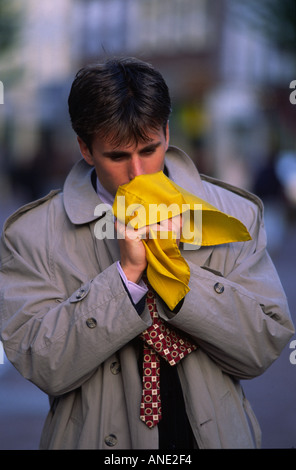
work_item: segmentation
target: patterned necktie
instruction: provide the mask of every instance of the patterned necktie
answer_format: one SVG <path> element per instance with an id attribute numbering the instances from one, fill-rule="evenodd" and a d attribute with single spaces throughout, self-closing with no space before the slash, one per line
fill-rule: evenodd
<path id="1" fill-rule="evenodd" d="M 153 323 L 149 328 L 144 331 L 140 336 L 144 340 L 143 359 L 143 386 L 140 413 L 140 418 L 150 429 L 161 420 L 160 376 L 160 356 L 166 359 L 171 366 L 173 366 L 188 354 L 197 349 L 197 346 L 185 338 L 182 338 L 178 332 L 170 328 L 158 315 L 155 296 L 150 286 L 148 284 L 147 303 Z"/>

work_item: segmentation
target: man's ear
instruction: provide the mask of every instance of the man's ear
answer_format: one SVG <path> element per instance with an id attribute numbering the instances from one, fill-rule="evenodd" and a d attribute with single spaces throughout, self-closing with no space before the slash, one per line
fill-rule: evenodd
<path id="1" fill-rule="evenodd" d="M 92 155 L 86 143 L 79 137 L 77 137 L 77 140 L 79 145 L 80 151 L 82 155 L 86 162 L 90 165 L 94 165 L 94 163 Z"/>

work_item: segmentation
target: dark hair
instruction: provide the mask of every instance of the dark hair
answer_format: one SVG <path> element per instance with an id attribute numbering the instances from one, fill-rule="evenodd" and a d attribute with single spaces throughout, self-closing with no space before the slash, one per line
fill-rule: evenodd
<path id="1" fill-rule="evenodd" d="M 171 109 L 171 102 L 168 88 L 161 74 L 148 63 L 132 58 L 124 59 L 109 59 L 103 64 L 95 64 L 87 66 L 78 71 L 72 85 L 68 100 L 69 112 L 73 129 L 76 133 L 87 145 L 91 151 L 92 140 L 95 134 L 99 134 L 103 138 L 107 138 L 114 146 L 125 145 L 140 141 L 148 141 L 148 132 L 158 131 L 162 126 L 165 132 Z"/>

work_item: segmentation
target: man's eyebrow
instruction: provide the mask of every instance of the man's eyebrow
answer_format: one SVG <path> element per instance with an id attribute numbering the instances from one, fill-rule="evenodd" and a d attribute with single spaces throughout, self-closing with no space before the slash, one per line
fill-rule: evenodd
<path id="1" fill-rule="evenodd" d="M 154 150 L 160 146 L 161 144 L 161 142 L 159 141 L 155 142 L 153 142 L 149 144 L 148 144 L 139 151 L 139 153 L 145 152 L 150 150 Z"/>
<path id="2" fill-rule="evenodd" d="M 114 149 L 114 150 L 103 152 L 103 156 L 108 157 L 116 158 L 117 157 L 123 157 L 131 155 L 131 152 L 126 151 L 122 150 L 118 150 Z M 139 150 L 139 153 L 144 153 L 151 150 L 155 150 L 157 148 L 161 145 L 161 142 L 159 141 L 155 142 L 153 142 L 148 144 Z"/>
<path id="3" fill-rule="evenodd" d="M 108 157 L 114 157 L 129 156 L 130 154 L 130 152 L 118 150 L 113 150 L 109 151 L 103 152 L 103 156 Z"/>

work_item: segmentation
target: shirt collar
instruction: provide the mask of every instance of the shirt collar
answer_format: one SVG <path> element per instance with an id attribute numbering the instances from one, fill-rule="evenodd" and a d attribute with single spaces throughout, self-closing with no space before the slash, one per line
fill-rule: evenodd
<path id="1" fill-rule="evenodd" d="M 101 183 L 97 176 L 96 181 L 96 189 L 97 193 L 100 198 L 105 204 L 109 204 L 111 206 L 113 205 L 114 199 L 113 195 L 106 190 Z"/>

